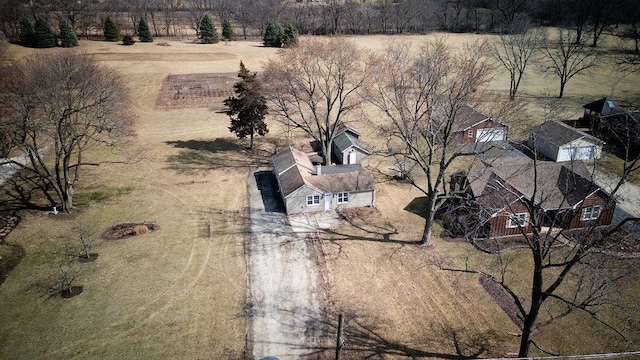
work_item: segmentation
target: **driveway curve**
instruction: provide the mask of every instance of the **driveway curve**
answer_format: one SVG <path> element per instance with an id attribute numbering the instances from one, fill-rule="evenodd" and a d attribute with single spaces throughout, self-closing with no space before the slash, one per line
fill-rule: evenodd
<path id="1" fill-rule="evenodd" d="M 289 359 L 314 358 L 313 352 L 321 342 L 323 316 L 321 303 L 323 298 L 319 285 L 317 263 L 312 259 L 306 235 L 294 232 L 283 210 L 274 176 L 269 170 L 256 172 L 247 178 L 251 210 L 251 238 L 249 250 L 250 303 L 252 307 L 252 339 L 253 359 Z"/>

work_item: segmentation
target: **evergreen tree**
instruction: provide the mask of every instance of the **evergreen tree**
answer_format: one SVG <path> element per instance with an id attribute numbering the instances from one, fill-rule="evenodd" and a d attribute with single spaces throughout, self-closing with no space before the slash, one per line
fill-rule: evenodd
<path id="1" fill-rule="evenodd" d="M 153 42 L 153 37 L 151 33 L 148 25 L 144 18 L 141 18 L 141 19 L 138 25 L 137 29 L 139 40 L 142 42 Z"/>
<path id="2" fill-rule="evenodd" d="M 230 23 L 226 18 L 223 22 L 222 27 L 222 35 L 223 39 L 230 40 L 235 40 L 235 35 L 232 27 Z"/>
<path id="3" fill-rule="evenodd" d="M 33 25 L 28 18 L 22 17 L 20 23 L 20 27 L 19 38 L 21 43 L 26 46 L 33 46 L 35 42 L 35 31 Z"/>
<path id="4" fill-rule="evenodd" d="M 35 34 L 34 39 L 35 41 L 34 46 L 40 48 L 48 48 L 57 46 L 57 40 L 55 34 L 51 28 L 46 20 L 42 18 L 38 18 L 35 23 L 34 28 Z"/>
<path id="5" fill-rule="evenodd" d="M 265 29 L 265 33 L 263 39 L 263 45 L 270 47 L 281 47 L 284 34 L 284 32 L 282 28 L 279 24 L 275 24 L 269 23 Z"/>
<path id="6" fill-rule="evenodd" d="M 287 26 L 284 30 L 282 41 L 282 45 L 286 47 L 292 47 L 297 45 L 298 38 L 297 30 L 291 25 L 287 25 Z"/>
<path id="7" fill-rule="evenodd" d="M 78 46 L 78 39 L 75 33 L 67 21 L 61 20 L 60 25 L 59 23 L 61 46 L 64 47 L 73 47 Z"/>
<path id="8" fill-rule="evenodd" d="M 199 37 L 202 43 L 209 44 L 215 43 L 219 42 L 219 36 L 215 27 L 215 26 L 209 17 L 206 14 L 201 21 L 199 27 Z"/>
<path id="9" fill-rule="evenodd" d="M 105 20 L 103 27 L 104 36 L 107 41 L 118 42 L 121 38 L 120 33 L 117 24 L 109 17 L 108 16 Z"/>
<path id="10" fill-rule="evenodd" d="M 266 99 L 262 94 L 262 88 L 260 83 L 258 82 L 256 73 L 251 74 L 241 60 L 238 76 L 242 79 L 234 85 L 235 97 L 230 97 L 223 102 L 229 108 L 225 113 L 230 117 L 231 123 L 229 130 L 234 133 L 241 139 L 250 136 L 250 143 L 249 148 L 253 148 L 253 141 L 255 133 L 263 137 L 268 132 L 267 125 L 264 121 L 267 111 Z"/>

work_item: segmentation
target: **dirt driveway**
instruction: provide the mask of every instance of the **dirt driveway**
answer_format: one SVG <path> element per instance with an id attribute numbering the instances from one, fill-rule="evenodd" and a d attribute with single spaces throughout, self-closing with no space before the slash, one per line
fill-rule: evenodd
<path id="1" fill-rule="evenodd" d="M 277 358 L 281 360 L 288 359 L 313 358 L 314 348 L 321 343 L 323 314 L 321 304 L 323 297 L 320 291 L 317 266 L 311 257 L 305 234 L 294 232 L 283 210 L 282 201 L 278 198 L 276 179 L 269 170 L 257 172 L 247 178 L 251 210 L 251 240 L 249 248 L 250 303 L 252 307 L 252 346 L 254 359 Z"/>

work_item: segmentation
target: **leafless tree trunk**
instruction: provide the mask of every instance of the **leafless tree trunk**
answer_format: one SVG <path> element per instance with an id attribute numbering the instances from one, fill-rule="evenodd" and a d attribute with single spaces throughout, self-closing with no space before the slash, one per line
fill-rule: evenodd
<path id="1" fill-rule="evenodd" d="M 321 145 L 325 165 L 331 165 L 331 145 L 339 126 L 347 121 L 347 116 L 359 108 L 362 101 L 356 92 L 369 78 L 371 70 L 363 61 L 363 51 L 346 39 L 337 37 L 328 39 L 303 39 L 296 48 L 282 50 L 281 60 L 269 60 L 264 69 L 264 87 L 269 107 L 269 113 L 273 115 L 287 126 L 303 130 Z"/>
<path id="2" fill-rule="evenodd" d="M 500 35 L 498 39 L 488 45 L 488 50 L 491 55 L 503 68 L 507 70 L 510 76 L 510 81 L 509 98 L 511 101 L 515 100 L 516 94 L 529 62 L 536 54 L 540 50 L 543 43 L 545 34 L 544 30 L 536 28 L 530 29 L 518 34 L 508 35 Z"/>
<path id="3" fill-rule="evenodd" d="M 458 157 L 471 154 L 457 150 L 452 137 L 456 123 L 463 120 L 463 115 L 458 113 L 464 105 L 472 104 L 477 90 L 491 80 L 492 66 L 481 54 L 481 44 L 469 44 L 459 54 L 455 54 L 446 44 L 446 40 L 441 38 L 426 44 L 416 52 L 405 46 L 389 46 L 382 57 L 372 64 L 376 78 L 365 97 L 377 108 L 387 120 L 381 129 L 387 136 L 387 151 L 389 156 L 400 156 L 410 162 L 415 163 L 420 170 L 420 174 L 407 174 L 411 184 L 425 194 L 427 198 L 425 226 L 421 243 L 425 245 L 431 244 L 431 232 L 434 222 L 435 214 L 446 198 L 445 175 L 451 164 Z"/>
<path id="4" fill-rule="evenodd" d="M 594 181 L 586 167 L 577 161 L 569 166 L 577 172 L 562 178 L 565 184 L 559 186 L 556 178 L 550 178 L 545 163 L 537 160 L 537 140 L 534 140 L 530 149 L 534 155 L 530 162 L 515 163 L 499 172 L 494 181 L 489 180 L 481 196 L 489 196 L 493 199 L 501 199 L 505 211 L 515 214 L 523 210 L 526 214 L 517 225 L 524 249 L 511 251 L 521 251 L 527 253 L 526 262 L 515 264 L 506 254 L 487 255 L 493 258 L 476 261 L 473 266 L 455 267 L 441 264 L 441 268 L 451 271 L 476 274 L 499 286 L 515 305 L 522 321 L 520 325 L 521 335 L 518 357 L 528 357 L 532 345 L 540 349 L 534 338 L 535 330 L 568 315 L 577 310 L 586 314 L 624 339 L 625 331 L 602 317 L 599 311 L 603 306 L 611 305 L 616 293 L 616 286 L 624 286 L 623 279 L 627 276 L 631 266 L 601 253 L 613 244 L 609 238 L 610 232 L 598 229 L 602 217 L 591 218 L 592 223 L 579 234 L 573 236 L 569 231 L 571 222 L 578 217 L 584 220 L 584 210 L 552 213 L 542 208 L 552 202 L 582 202 L 594 193 L 589 188 Z M 615 205 L 614 197 L 630 173 L 639 169 L 639 157 L 625 159 L 624 173 L 613 186 L 605 203 L 601 205 L 602 212 Z M 513 266 L 527 266 L 531 277 L 524 290 L 518 290 L 519 285 L 514 285 Z M 531 184 L 531 191 L 513 202 L 514 194 L 519 195 L 509 184 L 518 182 L 517 177 L 525 176 Z M 550 183 L 563 189 L 555 193 L 548 188 Z M 475 179 L 484 175 L 480 172 L 475 172 Z M 487 167 L 484 171 L 494 171 Z M 524 205 L 524 210 L 516 204 Z M 560 198 L 551 199 L 559 194 Z"/>
<path id="5" fill-rule="evenodd" d="M 547 69 L 554 73 L 558 78 L 560 82 L 560 86 L 558 98 L 563 98 L 565 87 L 569 80 L 577 75 L 588 71 L 598 65 L 598 59 L 597 52 L 582 45 L 577 39 L 572 36 L 572 31 L 561 28 L 557 30 L 557 39 L 551 39 L 546 36 L 547 41 L 543 45 L 542 50 L 548 61 Z"/>
<path id="6" fill-rule="evenodd" d="M 35 176 L 43 184 L 42 189 L 53 188 L 57 198 L 62 211 L 69 211 L 73 205 L 74 186 L 79 180 L 79 168 L 90 164 L 83 159 L 84 152 L 98 145 L 117 146 L 126 141 L 132 134 L 132 116 L 129 110 L 129 95 L 122 79 L 114 72 L 100 65 L 92 57 L 74 52 L 63 52 L 47 55 L 38 55 L 4 68 L 0 77 L 0 101 L 6 110 L 0 123 L 10 136 L 14 145 L 30 159 L 27 163 L 13 162 L 24 171 Z M 47 160 L 52 153 L 53 161 Z"/>

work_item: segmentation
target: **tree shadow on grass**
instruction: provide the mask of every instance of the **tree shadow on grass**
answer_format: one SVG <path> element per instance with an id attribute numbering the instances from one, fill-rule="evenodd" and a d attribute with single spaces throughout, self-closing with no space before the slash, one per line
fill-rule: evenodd
<path id="1" fill-rule="evenodd" d="M 378 324 L 384 324 L 383 320 L 359 313 L 345 310 L 342 342 L 343 346 L 341 352 L 345 358 L 356 358 L 361 359 L 391 357 L 451 359 L 471 359 L 497 352 L 498 336 L 494 331 L 482 332 L 463 328 L 457 329 L 448 325 L 436 325 L 430 329 L 426 329 L 419 343 L 405 343 L 388 337 L 389 330 Z M 284 319 L 289 318 L 297 320 L 290 325 L 302 327 L 298 330 L 302 334 L 312 334 L 318 340 L 313 344 L 308 344 L 302 348 L 307 351 L 300 358 L 333 358 L 338 330 L 338 314 L 332 312 L 322 317 L 299 309 L 292 310 L 278 309 Z M 300 344 L 287 344 L 294 348 L 301 348 Z M 451 348 L 451 353 L 440 351 L 444 348 Z"/>
<path id="2" fill-rule="evenodd" d="M 404 209 L 406 211 L 410 212 L 419 216 L 426 219 L 427 197 L 425 196 L 421 197 L 417 197 L 412 200 Z"/>
<path id="3" fill-rule="evenodd" d="M 182 150 L 177 154 L 171 155 L 167 158 L 168 168 L 180 173 L 189 174 L 205 173 L 209 171 L 224 168 L 236 168 L 270 166 L 272 153 L 257 147 L 253 149 L 247 149 L 231 138 L 217 138 L 213 140 L 187 140 L 167 141 L 166 144 Z"/>

